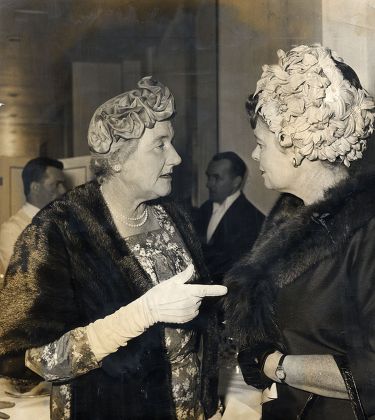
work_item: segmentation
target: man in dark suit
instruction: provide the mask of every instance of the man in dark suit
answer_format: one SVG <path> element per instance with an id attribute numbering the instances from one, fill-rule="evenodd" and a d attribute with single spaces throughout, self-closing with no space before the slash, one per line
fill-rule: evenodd
<path id="1" fill-rule="evenodd" d="M 197 214 L 196 227 L 202 242 L 206 263 L 215 282 L 220 282 L 226 272 L 241 256 L 244 252 L 250 249 L 258 235 L 264 216 L 246 198 L 242 191 L 246 170 L 246 165 L 240 157 L 234 152 L 223 152 L 215 155 L 209 164 L 206 172 L 207 178 L 207 185 L 209 192 L 209 199 L 200 208 Z"/>
<path id="2" fill-rule="evenodd" d="M 264 216 L 246 198 L 242 191 L 247 168 L 242 159 L 235 152 L 225 152 L 217 154 L 213 157 L 206 170 L 209 199 L 195 212 L 196 228 L 201 240 L 206 264 L 209 270 L 214 283 L 220 284 L 225 274 L 231 267 L 246 251 L 250 250 L 258 235 Z M 219 394 L 225 406 L 230 391 L 228 387 L 234 377 L 239 376 L 235 368 L 236 362 L 237 349 L 225 328 L 225 324 L 220 322 L 219 371 Z M 219 319 L 223 322 L 224 316 L 222 310 L 218 308 Z M 239 377 L 235 382 L 241 383 L 242 379 Z"/>

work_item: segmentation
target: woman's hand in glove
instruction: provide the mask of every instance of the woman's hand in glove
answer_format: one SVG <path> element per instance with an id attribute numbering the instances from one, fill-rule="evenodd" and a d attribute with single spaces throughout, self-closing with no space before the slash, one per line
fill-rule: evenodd
<path id="1" fill-rule="evenodd" d="M 220 296 L 226 294 L 227 290 L 226 286 L 214 285 L 185 284 L 194 274 L 194 266 L 190 264 L 186 270 L 155 286 L 139 298 L 102 319 L 97 320 L 86 327 L 86 331 L 91 348 L 96 357 L 98 362 L 110 353 L 114 353 L 121 346 L 125 346 L 128 341 L 140 335 L 148 328 L 158 322 L 183 323 L 190 321 L 198 314 L 201 301 L 205 296 Z"/>
<path id="2" fill-rule="evenodd" d="M 163 281 L 144 294 L 141 298 L 149 312 L 151 325 L 157 322 L 178 323 L 185 323 L 191 320 L 197 316 L 202 299 L 207 296 L 221 296 L 227 294 L 227 287 L 219 285 L 185 284 L 194 274 L 194 267 L 191 263 L 185 270 L 167 280 Z"/>

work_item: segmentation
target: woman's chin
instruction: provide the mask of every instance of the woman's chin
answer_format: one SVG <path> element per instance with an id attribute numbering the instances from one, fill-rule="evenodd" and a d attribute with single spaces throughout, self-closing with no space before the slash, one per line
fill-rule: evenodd
<path id="1" fill-rule="evenodd" d="M 264 184 L 265 188 L 272 190 L 274 190 L 275 189 L 273 185 L 273 183 L 272 185 L 266 177 L 262 177 L 264 178 Z"/>
<path id="2" fill-rule="evenodd" d="M 169 187 L 161 188 L 157 191 L 156 192 L 158 198 L 166 197 L 167 196 L 171 194 L 172 190 L 171 185 Z"/>

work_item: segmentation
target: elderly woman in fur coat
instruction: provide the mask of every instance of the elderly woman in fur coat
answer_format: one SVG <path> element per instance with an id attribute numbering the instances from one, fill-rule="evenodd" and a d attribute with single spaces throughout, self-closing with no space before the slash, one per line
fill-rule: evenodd
<path id="1" fill-rule="evenodd" d="M 262 76 L 258 83 L 255 97 L 250 97 L 247 105 L 257 143 L 252 155 L 259 165 L 266 187 L 283 193 L 266 220 L 259 238 L 251 252 L 227 276 L 228 293 L 226 307 L 230 325 L 240 345 L 239 361 L 245 380 L 252 385 L 265 390 L 261 419 L 284 420 L 300 419 L 341 420 L 375 418 L 375 174 L 358 171 L 353 176 L 351 163 L 362 158 L 367 139 L 373 131 L 374 101 L 362 87 L 354 71 L 332 51 L 319 45 L 303 45 L 286 52 L 278 50 L 279 64 L 264 67 Z"/>
<path id="2" fill-rule="evenodd" d="M 15 376 L 16 356 L 25 357 L 26 367 L 52 383 L 51 418 L 83 420 L 160 419 L 204 419 L 215 415 L 218 406 L 217 387 L 215 317 L 207 309 L 197 317 L 202 297 L 226 294 L 225 286 L 202 284 L 207 277 L 198 243 L 186 214 L 172 203 L 159 200 L 170 193 L 173 168 L 181 162 L 172 142 L 174 135 L 171 119 L 175 110 L 173 97 L 168 88 L 146 76 L 140 80 L 137 88 L 109 100 L 97 109 L 90 123 L 88 137 L 96 181 L 80 186 L 42 210 L 20 238 L 6 276 L 5 286 L 0 295 L 0 355 L 8 375 Z M 201 360 L 197 359 L 201 349 Z"/>

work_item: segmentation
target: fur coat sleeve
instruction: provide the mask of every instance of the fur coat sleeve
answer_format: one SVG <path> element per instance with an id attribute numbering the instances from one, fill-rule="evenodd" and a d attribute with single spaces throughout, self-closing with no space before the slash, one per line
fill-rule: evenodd
<path id="1" fill-rule="evenodd" d="M 35 223 L 26 228 L 22 237 L 22 246 L 18 247 L 10 262 L 4 286 L 0 293 L 0 305 L 2 309 L 0 313 L 0 337 L 1 341 L 0 356 L 10 351 L 19 351 L 43 345 L 55 340 L 69 330 L 77 326 L 78 318 L 78 308 L 75 302 L 68 256 L 59 229 L 53 221 L 38 219 Z"/>

